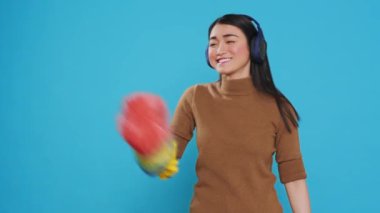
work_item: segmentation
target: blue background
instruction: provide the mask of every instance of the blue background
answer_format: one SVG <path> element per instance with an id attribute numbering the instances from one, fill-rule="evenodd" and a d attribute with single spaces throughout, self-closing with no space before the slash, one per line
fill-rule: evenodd
<path id="1" fill-rule="evenodd" d="M 268 43 L 268 52 L 275 84 L 290 99 L 301 115 L 300 130 L 301 147 L 308 176 L 307 180 L 313 212 L 380 212 L 378 203 L 379 181 L 379 166 L 376 154 L 380 147 L 379 142 L 380 100 L 379 74 L 380 2 L 375 0 L 265 1 L 146 1 L 140 0 L 116 1 L 0 1 L 0 213 L 39 212 L 187 212 L 196 180 L 195 165 L 197 154 L 194 136 L 180 163 L 180 172 L 167 182 L 146 176 L 135 163 L 131 149 L 118 134 L 115 121 L 123 97 L 135 91 L 145 91 L 158 94 L 166 100 L 172 116 L 178 100 L 186 88 L 193 84 L 211 82 L 218 79 L 218 74 L 205 64 L 204 51 L 207 44 L 207 29 L 214 19 L 226 13 L 245 13 L 254 17 L 260 22 Z M 291 212 L 284 186 L 277 181 L 276 188 L 285 212 Z M 277 164 L 272 169 L 277 176 Z"/>

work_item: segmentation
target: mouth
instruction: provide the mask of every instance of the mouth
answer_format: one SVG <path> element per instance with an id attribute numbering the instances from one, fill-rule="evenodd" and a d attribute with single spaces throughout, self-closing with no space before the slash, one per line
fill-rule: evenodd
<path id="1" fill-rule="evenodd" d="M 224 64 L 228 62 L 233 58 L 230 57 L 228 58 L 221 58 L 216 60 L 217 64 L 220 65 Z"/>

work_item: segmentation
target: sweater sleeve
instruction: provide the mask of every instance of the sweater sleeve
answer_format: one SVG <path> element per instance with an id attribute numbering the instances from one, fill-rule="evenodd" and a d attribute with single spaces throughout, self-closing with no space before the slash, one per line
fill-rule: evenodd
<path id="1" fill-rule="evenodd" d="M 303 162 L 302 155 L 300 149 L 300 143 L 299 139 L 298 128 L 293 125 L 289 119 L 288 120 L 289 125 L 291 129 L 291 134 L 287 129 L 284 123 L 282 117 L 279 122 L 276 137 L 276 161 L 278 164 L 278 170 L 280 178 L 281 183 L 285 184 L 286 183 L 300 179 L 306 179 L 306 173 Z M 295 115 L 294 110 L 288 105 L 291 110 L 291 114 Z"/>
<path id="2" fill-rule="evenodd" d="M 170 129 L 173 137 L 177 143 L 178 147 L 177 152 L 177 159 L 181 159 L 184 151 L 188 143 L 191 139 L 193 135 L 193 131 L 196 125 L 195 122 L 193 110 L 193 102 L 195 90 L 195 85 L 186 89 L 182 95 L 178 103 L 174 113 L 172 121 L 170 125 Z"/>

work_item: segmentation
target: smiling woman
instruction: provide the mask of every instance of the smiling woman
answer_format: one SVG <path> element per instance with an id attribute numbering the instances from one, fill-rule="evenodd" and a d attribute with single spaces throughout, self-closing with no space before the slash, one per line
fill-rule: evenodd
<path id="1" fill-rule="evenodd" d="M 217 24 L 213 29 L 211 33 L 208 50 L 209 58 L 211 66 L 215 68 L 220 74 L 224 74 L 228 76 L 228 79 L 235 79 L 248 76 L 249 72 L 250 60 L 249 55 L 248 42 L 242 31 L 238 28 L 232 25 L 222 24 Z"/>
<path id="2" fill-rule="evenodd" d="M 272 78 L 266 51 L 266 42 L 258 22 L 246 15 L 234 14 L 227 14 L 215 20 L 209 28 L 208 34 L 209 42 L 206 50 L 207 64 L 221 75 L 219 80 L 211 83 L 197 84 L 189 87 L 183 94 L 177 105 L 170 128 L 173 136 L 178 145 L 177 159 L 181 159 L 187 145 L 193 136 L 193 130 L 197 127 L 197 145 L 199 152 L 196 169 L 198 181 L 195 185 L 190 209 L 191 213 L 218 212 L 283 212 L 274 187 L 276 178 L 272 171 L 272 158 L 275 153 L 278 165 L 280 180 L 285 186 L 294 212 L 310 212 L 309 197 L 305 181 L 306 174 L 300 149 L 298 130 L 298 113 L 290 102 L 275 86 Z"/>

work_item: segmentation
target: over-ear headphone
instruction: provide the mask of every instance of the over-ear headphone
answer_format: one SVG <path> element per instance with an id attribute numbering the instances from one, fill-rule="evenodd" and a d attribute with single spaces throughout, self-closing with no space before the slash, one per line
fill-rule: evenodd
<path id="1" fill-rule="evenodd" d="M 259 23 L 254 19 L 251 17 L 247 15 L 242 15 L 247 18 L 252 22 L 253 26 L 256 24 L 257 35 L 252 37 L 251 41 L 250 42 L 250 53 L 251 61 L 252 61 L 257 64 L 262 64 L 264 61 L 266 57 L 266 47 L 267 47 L 265 39 Z M 213 68 L 210 63 L 208 56 L 208 44 L 205 52 L 207 64 L 212 68 Z"/>

